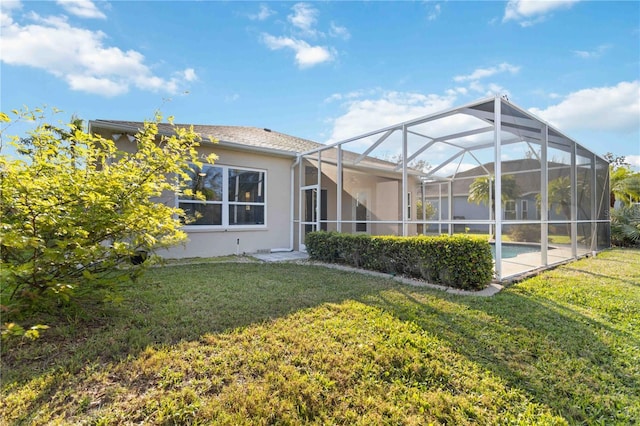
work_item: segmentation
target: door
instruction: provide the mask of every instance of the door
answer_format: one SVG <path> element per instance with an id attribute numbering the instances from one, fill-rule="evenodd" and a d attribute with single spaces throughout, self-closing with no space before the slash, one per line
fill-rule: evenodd
<path id="1" fill-rule="evenodd" d="M 302 219 L 302 224 L 300 236 L 300 250 L 306 250 L 305 242 L 306 234 L 317 230 L 318 228 L 317 196 L 318 196 L 317 186 L 313 186 L 311 187 L 305 187 L 301 189 L 302 203 L 303 212 Z M 321 189 L 320 208 L 320 221 L 327 221 L 327 189 Z M 322 222 L 319 229 L 327 231 L 327 222 Z"/>
<path id="2" fill-rule="evenodd" d="M 357 190 L 353 200 L 353 216 L 355 220 L 354 227 L 354 233 L 370 233 L 370 224 L 367 222 L 371 220 L 370 203 L 370 190 Z"/>

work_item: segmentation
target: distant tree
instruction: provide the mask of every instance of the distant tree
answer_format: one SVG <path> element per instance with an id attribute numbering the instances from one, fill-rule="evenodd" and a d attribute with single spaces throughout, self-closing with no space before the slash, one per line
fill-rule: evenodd
<path id="1" fill-rule="evenodd" d="M 469 190 L 468 201 L 472 203 L 489 205 L 495 218 L 495 180 L 493 176 L 489 177 L 485 176 L 476 178 L 470 185 Z M 520 194 L 519 189 L 513 176 L 514 175 L 503 175 L 501 181 L 502 204 L 517 199 Z"/>
<path id="2" fill-rule="evenodd" d="M 66 128 L 47 123 L 45 112 L 39 110 L 13 110 L 14 120 L 4 113 L 0 113 L 0 190 L 0 280 L 2 284 L 0 298 L 4 321 L 25 319 L 35 312 L 44 311 L 55 313 L 84 298 L 110 298 L 121 283 L 134 279 L 146 268 L 145 257 L 163 248 L 180 243 L 186 239 L 178 219 L 181 210 L 154 201 L 166 191 L 179 192 L 179 179 L 188 179 L 187 170 L 190 163 L 201 164 L 196 151 L 200 138 L 192 129 L 175 128 L 173 136 L 158 136 L 158 125 L 163 118 L 158 114 L 153 121 L 147 122 L 135 137 L 137 150 L 132 153 L 119 151 L 112 140 L 89 134 L 82 129 L 82 122 L 74 117 Z M 7 128 L 19 120 L 36 121 L 36 126 L 26 138 L 5 135 Z M 2 336 L 20 334 L 21 327 L 13 323 L 5 323 Z M 1 150 L 11 144 L 19 155 L 15 156 L 4 155 Z"/>
<path id="3" fill-rule="evenodd" d="M 409 168 L 417 171 L 425 173 L 429 171 L 432 167 L 427 161 L 423 159 L 419 160 L 414 159 L 407 164 Z M 383 156 L 383 160 L 387 161 L 401 165 L 402 163 L 402 154 L 394 154 L 390 155 Z"/>
<path id="4" fill-rule="evenodd" d="M 437 212 L 435 206 L 431 203 L 427 201 L 424 204 L 424 216 L 423 213 L 423 203 L 420 199 L 416 203 L 417 216 L 417 220 L 429 220 L 434 217 Z"/>
<path id="5" fill-rule="evenodd" d="M 632 171 L 630 167 L 626 166 L 610 166 L 610 207 L 614 208 L 616 200 L 621 202 L 625 207 L 636 201 L 640 201 L 640 173 Z"/>
<path id="6" fill-rule="evenodd" d="M 610 152 L 607 152 L 603 157 L 605 158 L 604 159 L 608 161 L 610 165 L 613 169 L 616 169 L 620 167 L 624 167 L 628 168 L 631 164 L 630 163 L 626 161 L 626 156 L 618 156 Z"/>
<path id="7" fill-rule="evenodd" d="M 496 203 L 495 188 L 495 180 L 494 176 L 477 177 L 470 185 L 469 190 L 468 201 L 477 204 L 484 204 L 490 206 L 491 216 L 495 220 L 495 207 Z M 516 200 L 520 195 L 520 191 L 513 175 L 503 175 L 501 179 L 501 205 L 503 206 L 508 201 Z M 493 225 L 490 225 L 490 238 L 493 238 Z"/>
<path id="8" fill-rule="evenodd" d="M 548 183 L 548 203 L 550 207 L 555 205 L 555 209 L 556 213 L 564 215 L 566 219 L 571 219 L 571 185 L 569 176 L 562 176 L 553 180 Z M 540 200 L 540 195 L 538 195 L 538 200 Z"/>
<path id="9" fill-rule="evenodd" d="M 636 205 L 632 205 L 630 206 L 625 206 L 611 211 L 611 240 L 614 245 L 621 246 L 640 246 L 640 206 Z"/>

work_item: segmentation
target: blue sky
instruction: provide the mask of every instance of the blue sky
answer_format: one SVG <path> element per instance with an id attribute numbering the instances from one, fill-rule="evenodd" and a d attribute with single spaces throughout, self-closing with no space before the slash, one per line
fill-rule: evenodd
<path id="1" fill-rule="evenodd" d="M 173 115 L 179 123 L 259 126 L 321 142 L 336 141 L 384 126 L 497 94 L 508 95 L 510 100 L 546 120 L 599 155 L 610 151 L 640 166 L 640 1 L 539 1 L 291 2 L 135 1 L 1 1 L 1 110 L 50 105 L 85 119 L 145 120 L 159 109 L 166 115 Z"/>

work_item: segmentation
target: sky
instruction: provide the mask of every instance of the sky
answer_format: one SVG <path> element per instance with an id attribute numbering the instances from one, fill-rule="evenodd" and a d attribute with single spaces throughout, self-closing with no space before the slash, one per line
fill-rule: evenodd
<path id="1" fill-rule="evenodd" d="M 252 126 L 270 129 L 323 143 L 335 142 L 396 123 L 496 95 L 506 95 L 513 103 L 534 113 L 600 156 L 608 152 L 624 156 L 640 171 L 640 1 L 495 1 L 331 2 L 113 1 L 94 0 L 20 1 L 2 0 L 0 14 L 0 106 L 4 113 L 25 105 L 31 108 L 46 106 L 61 109 L 64 120 L 74 114 L 86 120 L 101 119 L 140 121 L 153 118 L 155 110 L 175 117 L 176 123 Z"/>

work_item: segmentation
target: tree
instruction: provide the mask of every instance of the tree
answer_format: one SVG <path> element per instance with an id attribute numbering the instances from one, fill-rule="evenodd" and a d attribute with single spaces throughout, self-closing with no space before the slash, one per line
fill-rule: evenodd
<path id="1" fill-rule="evenodd" d="M 637 247 L 640 246 L 640 206 L 636 205 L 631 205 L 629 206 L 621 206 L 623 207 L 611 211 L 611 240 L 614 245 L 621 246 Z"/>
<path id="2" fill-rule="evenodd" d="M 414 159 L 407 164 L 407 167 L 416 171 L 424 173 L 427 173 L 432 167 L 426 160 L 422 159 L 418 160 Z M 388 154 L 381 157 L 382 160 L 397 164 L 398 166 L 402 166 L 403 159 L 402 158 L 402 154 L 394 154 L 390 155 Z"/>
<path id="3" fill-rule="evenodd" d="M 631 204 L 633 200 L 640 201 L 640 173 L 634 172 L 631 168 L 631 164 L 627 162 L 625 156 L 617 156 L 609 152 L 603 156 L 609 163 L 610 187 L 610 207 L 614 208 L 616 201 L 620 201 L 624 207 Z"/>
<path id="4" fill-rule="evenodd" d="M 634 201 L 640 201 L 640 173 L 635 173 L 627 166 L 620 166 L 616 168 L 610 165 L 610 206 L 612 209 L 615 205 L 615 201 L 620 201 L 623 206 L 628 206 Z"/>
<path id="5" fill-rule="evenodd" d="M 495 218 L 495 180 L 493 176 L 489 177 L 485 176 L 476 178 L 471 184 L 469 188 L 469 192 L 468 201 L 480 204 L 490 205 L 491 211 Z M 519 195 L 519 189 L 516 183 L 515 178 L 511 175 L 503 175 L 501 180 L 502 204 L 516 199 Z"/>
<path id="6" fill-rule="evenodd" d="M 555 205 L 555 210 L 557 214 L 563 214 L 567 220 L 571 220 L 571 185 L 569 176 L 562 176 L 553 180 L 548 183 L 548 207 Z M 541 197 L 538 194 L 538 203 L 540 204 Z"/>
<path id="7" fill-rule="evenodd" d="M 3 320 L 22 319 L 37 311 L 57 312 L 85 297 L 112 297 L 118 286 L 139 277 L 149 262 L 130 262 L 153 255 L 160 249 L 180 243 L 186 239 L 178 218 L 182 210 L 153 201 L 168 191 L 178 193 L 180 180 L 189 178 L 186 172 L 190 163 L 201 164 L 197 151 L 200 138 L 193 130 L 173 127 L 173 136 L 158 136 L 158 125 L 163 118 L 159 115 L 145 124 L 135 137 L 137 150 L 132 153 L 118 151 L 113 141 L 84 132 L 77 117 L 65 128 L 46 123 L 45 110 L 13 110 L 14 120 L 4 113 L 0 113 L 0 151 L 8 138 L 20 156 L 11 157 L 0 152 L 0 279 L 3 283 L 1 295 Z M 36 128 L 25 138 L 4 135 L 13 121 L 36 121 Z M 207 158 L 208 163 L 216 158 Z"/>
<path id="8" fill-rule="evenodd" d="M 604 159 L 608 161 L 610 165 L 614 170 L 620 167 L 628 167 L 632 164 L 626 161 L 626 156 L 617 156 L 611 152 L 607 152 L 603 157 Z"/>
<path id="9" fill-rule="evenodd" d="M 494 176 L 477 177 L 470 185 L 469 190 L 468 201 L 480 204 L 490 205 L 490 210 L 491 218 L 495 218 L 495 180 Z M 501 179 L 502 206 L 508 201 L 516 200 L 520 193 L 517 184 L 513 175 L 503 175 Z M 493 238 L 493 226 L 491 223 L 490 228 L 490 238 Z"/>

